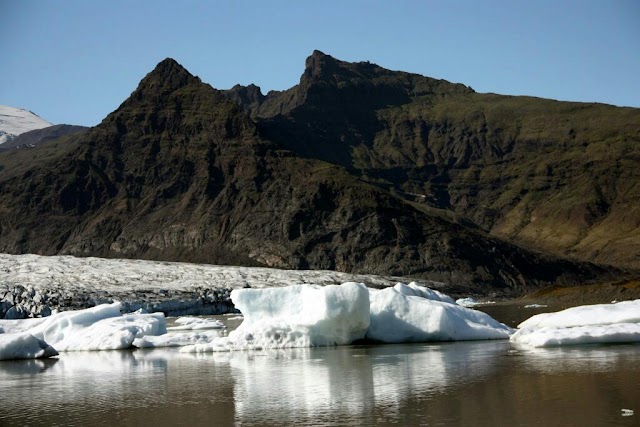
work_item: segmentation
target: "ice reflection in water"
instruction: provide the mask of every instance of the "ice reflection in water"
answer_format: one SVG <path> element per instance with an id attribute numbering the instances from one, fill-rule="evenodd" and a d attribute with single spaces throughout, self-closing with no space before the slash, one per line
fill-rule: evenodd
<path id="1" fill-rule="evenodd" d="M 347 347 L 324 349 L 303 349 L 291 351 L 263 352 L 256 354 L 227 354 L 235 381 L 236 410 L 242 419 L 257 422 L 273 414 L 279 422 L 295 422 L 303 412 L 308 419 L 329 420 L 334 413 L 346 414 L 355 419 L 370 414 L 374 408 L 383 408 L 388 414 L 399 411 L 401 404 L 409 395 L 418 391 L 428 394 L 436 392 L 450 384 L 490 374 L 491 364 L 478 362 L 492 354 L 505 352 L 505 343 L 487 343 L 483 346 L 465 344 Z"/>
<path id="2" fill-rule="evenodd" d="M 511 347 L 507 341 L 445 344 L 367 346 L 212 354 L 205 355 L 183 354 L 174 349 L 162 350 L 64 353 L 59 359 L 0 363 L 0 425 L 95 425 L 118 424 L 195 425 L 314 425 L 382 425 L 394 423 L 402 425 L 436 424 L 457 425 L 635 425 L 638 416 L 620 417 L 622 407 L 639 411 L 640 346 L 628 345 L 522 351 Z"/>

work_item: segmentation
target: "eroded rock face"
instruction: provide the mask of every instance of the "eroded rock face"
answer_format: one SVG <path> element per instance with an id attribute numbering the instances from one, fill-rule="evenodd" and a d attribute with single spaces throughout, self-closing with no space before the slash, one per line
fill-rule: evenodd
<path id="1" fill-rule="evenodd" d="M 421 111 L 431 118 L 433 103 L 464 99 L 477 95 L 468 87 L 412 74 L 393 72 L 369 63 L 347 64 L 316 51 L 309 60 L 298 87 L 263 97 L 258 88 L 236 88 L 226 95 L 208 86 L 170 58 L 160 63 L 121 106 L 96 127 L 77 137 L 75 145 L 22 172 L 0 178 L 0 251 L 12 253 L 65 254 L 139 258 L 302 269 L 331 269 L 359 273 L 407 275 L 448 282 L 482 291 L 512 295 L 552 283 L 581 283 L 604 277 L 610 270 L 528 250 L 490 235 L 483 223 L 456 214 L 459 205 L 477 206 L 477 196 L 460 197 L 449 185 L 454 168 L 472 166 L 474 159 L 499 158 L 501 146 L 485 155 L 482 146 L 493 146 L 491 140 L 475 143 L 472 134 L 443 118 L 423 125 L 399 113 Z M 465 144 L 433 151 L 438 139 L 423 139 L 438 132 L 442 135 L 461 135 Z"/>

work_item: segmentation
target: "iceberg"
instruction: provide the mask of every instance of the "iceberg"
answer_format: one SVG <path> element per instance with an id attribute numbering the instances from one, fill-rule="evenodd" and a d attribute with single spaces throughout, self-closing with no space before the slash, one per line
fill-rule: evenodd
<path id="1" fill-rule="evenodd" d="M 511 342 L 528 347 L 541 347 L 583 344 L 640 342 L 640 300 L 608 304 L 589 305 L 570 308 L 559 312 L 538 314 L 521 323 L 518 330 L 511 338 Z"/>
<path id="2" fill-rule="evenodd" d="M 181 349 L 182 352 L 213 352 L 252 349 L 345 345 L 364 338 L 374 341 L 389 343 L 498 339 L 508 339 L 513 330 L 484 313 L 459 306 L 448 296 L 413 283 L 408 285 L 398 283 L 394 287 L 381 290 L 370 289 L 361 283 L 348 282 L 338 286 L 334 285 L 323 287 L 312 285 L 301 285 L 282 288 L 233 290 L 231 297 L 235 305 L 244 315 L 244 322 L 227 337 L 216 338 L 211 343 L 190 345 Z"/>
<path id="3" fill-rule="evenodd" d="M 0 360 L 25 359 L 45 358 L 57 355 L 59 353 L 45 342 L 28 333 L 17 333 L 15 334 L 0 334 Z"/>
<path id="4" fill-rule="evenodd" d="M 363 283 L 348 282 L 341 285 L 330 285 L 323 287 L 316 285 L 300 285 L 281 288 L 259 289 L 237 289 L 232 291 L 231 298 L 234 304 L 244 315 L 244 322 L 227 337 L 219 338 L 208 344 L 197 344 L 182 348 L 181 352 L 208 352 L 250 349 L 303 347 L 338 345 L 346 345 L 364 337 L 369 325 L 369 291 Z"/>
<path id="5" fill-rule="evenodd" d="M 163 313 L 120 315 L 120 303 L 116 302 L 111 304 L 104 304 L 83 310 L 63 312 L 52 315 L 36 326 L 27 330 L 27 332 L 48 343 L 58 351 L 109 350 L 122 349 L 131 347 L 134 339 L 146 335 L 158 335 L 166 333 L 166 322 Z"/>
<path id="6" fill-rule="evenodd" d="M 247 288 L 233 290 L 230 296 L 236 308 L 243 312 L 243 323 L 226 337 L 220 330 L 226 326 L 218 320 L 186 316 L 175 320 L 176 326 L 167 328 L 163 313 L 134 313 L 121 315 L 121 303 L 104 304 L 83 310 L 62 312 L 40 319 L 6 320 L 0 322 L 0 328 L 8 333 L 0 334 L 6 349 L 22 346 L 32 348 L 31 352 L 24 350 L 24 354 L 49 354 L 37 352 L 51 346 L 55 351 L 110 350 L 129 348 L 133 346 L 143 348 L 183 346 L 181 351 L 198 353 L 253 349 L 263 349 L 347 345 L 365 338 L 373 341 L 388 343 L 494 339 L 506 339 L 514 331 L 484 313 L 459 306 L 449 296 L 413 283 L 407 284 L 398 283 L 393 287 L 381 290 L 369 289 L 363 283 L 347 282 L 340 285 L 323 286 L 306 284 L 284 287 L 261 289 Z"/>
<path id="7" fill-rule="evenodd" d="M 9 333 L 0 334 L 4 344 L 13 348 L 20 343 L 28 344 L 35 348 L 35 340 L 42 342 L 41 346 L 50 346 L 57 351 L 110 350 L 129 348 L 135 339 L 148 335 L 158 335 L 166 333 L 166 322 L 163 313 L 120 315 L 120 302 L 109 304 L 104 304 L 87 309 L 57 313 L 45 318 L 37 319 L 9 320 L 3 322 L 1 327 Z M 54 355 L 46 351 L 39 358 L 47 354 Z"/>
<path id="8" fill-rule="evenodd" d="M 411 294 L 403 292 L 404 287 L 397 287 L 380 290 L 371 290 L 370 323 L 366 338 L 375 341 L 389 343 L 478 340 L 495 339 L 507 339 L 514 331 L 507 326 L 495 320 L 485 313 L 457 305 L 449 298 L 443 299 L 438 296 L 424 292 L 420 294 Z"/>

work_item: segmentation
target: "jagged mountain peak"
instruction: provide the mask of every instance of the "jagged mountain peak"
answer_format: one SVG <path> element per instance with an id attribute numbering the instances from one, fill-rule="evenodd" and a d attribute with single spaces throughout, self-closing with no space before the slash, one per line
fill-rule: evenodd
<path id="1" fill-rule="evenodd" d="M 164 93 L 174 91 L 189 84 L 196 83 L 200 83 L 200 79 L 194 76 L 184 67 L 172 58 L 167 58 L 162 61 L 149 73 L 143 78 L 138 87 L 134 93 L 139 95 L 143 92 L 159 92 Z"/>
<path id="2" fill-rule="evenodd" d="M 316 50 L 306 59 L 305 66 L 305 70 L 302 79 L 319 78 L 328 77 L 340 69 L 339 61 L 329 55 L 327 55 L 320 51 Z"/>

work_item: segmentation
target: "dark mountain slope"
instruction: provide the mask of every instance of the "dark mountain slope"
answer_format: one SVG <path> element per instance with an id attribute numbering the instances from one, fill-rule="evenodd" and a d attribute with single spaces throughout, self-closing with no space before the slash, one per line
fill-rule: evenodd
<path id="1" fill-rule="evenodd" d="M 20 148 L 32 147 L 41 143 L 54 140 L 66 136 L 85 131 L 87 128 L 83 126 L 61 124 L 39 129 L 33 130 L 19 135 L 10 141 L 0 145 L 0 150 Z"/>
<path id="2" fill-rule="evenodd" d="M 344 166 L 352 173 L 405 199 L 433 208 L 450 211 L 464 222 L 471 223 L 492 234 L 532 248 L 622 267 L 640 267 L 640 143 L 640 110 L 597 104 L 562 102 L 535 98 L 479 94 L 464 86 L 407 73 L 390 71 L 369 63 L 345 63 L 316 51 L 308 60 L 299 84 L 288 91 L 253 96 L 250 106 L 236 96 L 243 88 L 237 87 L 226 93 L 246 108 L 257 122 L 260 134 L 303 156 L 320 159 Z"/>
<path id="3" fill-rule="evenodd" d="M 345 271 L 409 275 L 438 279 L 488 292 L 517 293 L 550 283 L 578 283 L 601 277 L 609 272 L 589 264 L 580 264 L 522 249 L 451 220 L 447 213 L 412 204 L 348 173 L 344 168 L 319 160 L 301 157 L 260 136 L 254 122 L 235 104 L 170 59 L 159 64 L 140 84 L 130 97 L 98 126 L 79 136 L 72 149 L 63 150 L 37 167 L 0 176 L 0 251 L 16 253 L 75 254 L 301 268 L 325 268 Z M 36 155 L 49 144 L 29 150 Z"/>

